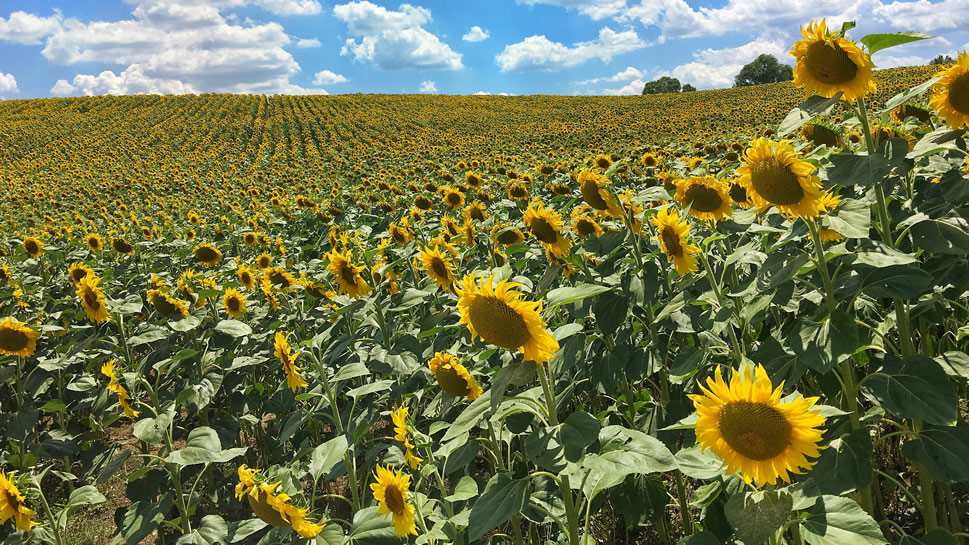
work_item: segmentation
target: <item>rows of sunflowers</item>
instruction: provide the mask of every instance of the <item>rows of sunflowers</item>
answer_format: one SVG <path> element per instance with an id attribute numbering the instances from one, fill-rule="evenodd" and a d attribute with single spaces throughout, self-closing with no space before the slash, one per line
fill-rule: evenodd
<path id="1" fill-rule="evenodd" d="M 969 355 L 969 170 L 965 134 L 969 118 L 969 55 L 962 53 L 954 65 L 873 72 L 872 53 L 929 36 L 917 33 L 873 34 L 854 41 L 819 22 L 810 23 L 790 52 L 796 59 L 793 84 L 647 97 L 419 97 L 145 96 L 0 102 L 1 246 L 0 253 L 0 538 L 15 543 L 84 543 L 85 521 L 110 504 L 106 543 L 454 543 L 590 543 L 946 545 L 964 543 L 969 519 Z"/>

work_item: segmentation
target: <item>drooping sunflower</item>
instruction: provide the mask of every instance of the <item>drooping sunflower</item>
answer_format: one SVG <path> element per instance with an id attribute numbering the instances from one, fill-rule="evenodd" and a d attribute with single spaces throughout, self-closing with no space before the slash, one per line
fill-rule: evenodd
<path id="1" fill-rule="evenodd" d="M 817 409 L 811 410 L 818 398 L 805 398 L 799 395 L 793 401 L 781 402 L 783 382 L 775 389 L 763 366 L 759 364 L 753 372 L 733 370 L 729 386 L 724 380 L 719 366 L 714 377 L 708 377 L 706 386 L 700 386 L 702 393 L 689 395 L 698 416 L 696 427 L 697 440 L 703 449 L 709 449 L 722 459 L 728 474 L 739 472 L 746 483 L 755 482 L 759 486 L 776 484 L 778 478 L 790 484 L 790 473 L 802 474 L 804 469 L 810 469 L 816 462 L 808 461 L 807 457 L 817 458 L 820 454 L 818 445 L 824 430 L 819 428 L 826 422 Z"/>
<path id="2" fill-rule="evenodd" d="M 398 246 L 403 246 L 415 237 L 408 225 L 407 217 L 403 217 L 399 226 L 397 223 L 391 223 L 388 228 L 388 232 L 390 236 Z"/>
<path id="3" fill-rule="evenodd" d="M 0 469 L 0 524 L 4 524 L 8 520 L 12 518 L 18 530 L 26 532 L 30 532 L 37 523 L 31 520 L 36 516 L 35 512 L 27 507 L 25 503 L 26 498 L 19 490 L 14 482 L 15 472 L 8 475 Z"/>
<path id="4" fill-rule="evenodd" d="M 40 333 L 29 328 L 26 323 L 21 322 L 13 318 L 9 317 L 0 322 L 0 355 L 18 356 L 24 358 L 30 357 L 36 350 L 36 340 L 40 337 Z"/>
<path id="5" fill-rule="evenodd" d="M 168 317 L 174 314 L 187 317 L 189 313 L 186 302 L 172 297 L 166 293 L 160 290 L 149 290 L 148 295 L 148 300 L 159 313 L 163 316 Z"/>
<path id="6" fill-rule="evenodd" d="M 339 293 L 345 293 L 355 298 L 365 297 L 372 289 L 360 275 L 360 272 L 364 270 L 365 266 L 356 266 L 351 263 L 352 252 L 348 247 L 342 253 L 334 250 L 324 255 L 330 262 L 327 268 L 336 278 L 339 288 Z"/>
<path id="7" fill-rule="evenodd" d="M 280 486 L 281 482 L 270 484 L 265 482 L 257 483 L 256 476 L 261 470 L 242 465 L 238 469 L 239 482 L 235 488 L 235 497 L 240 500 L 245 496 L 254 512 L 263 522 L 275 527 L 283 527 L 290 526 L 302 537 L 311 538 L 317 536 L 326 525 L 313 523 L 306 520 L 307 510 L 299 508 L 291 504 L 289 495 L 284 493 L 276 495 L 275 490 Z"/>
<path id="8" fill-rule="evenodd" d="M 947 126 L 954 129 L 969 125 L 969 53 L 965 51 L 959 53 L 956 63 L 951 67 L 935 74 L 935 77 L 942 76 L 940 80 L 933 85 L 933 94 L 930 99 L 929 104 L 932 108 L 938 111 L 938 115 L 945 120 Z"/>
<path id="9" fill-rule="evenodd" d="M 675 198 L 678 204 L 683 208 L 690 207 L 689 216 L 702 220 L 719 221 L 725 217 L 732 216 L 731 200 L 728 194 L 728 189 L 723 181 L 709 175 L 695 176 L 677 182 L 677 188 Z"/>
<path id="10" fill-rule="evenodd" d="M 87 276 L 94 274 L 92 269 L 84 263 L 78 262 L 71 265 L 68 271 L 68 274 L 71 280 L 75 284 L 79 284 L 80 281 Z"/>
<path id="11" fill-rule="evenodd" d="M 506 189 L 507 194 L 510 200 L 524 200 L 528 199 L 529 193 L 528 188 L 524 184 L 515 182 L 516 183 L 509 183 Z"/>
<path id="12" fill-rule="evenodd" d="M 76 294 L 80 300 L 88 318 L 92 321 L 99 323 L 109 320 L 109 313 L 106 305 L 105 296 L 102 290 L 98 285 L 101 279 L 92 274 L 88 274 L 79 282 L 76 290 Z"/>
<path id="13" fill-rule="evenodd" d="M 206 243 L 200 243 L 193 249 L 193 253 L 196 259 L 204 265 L 208 267 L 214 267 L 222 258 L 222 252 L 210 244 Z"/>
<path id="14" fill-rule="evenodd" d="M 273 285 L 283 288 L 287 288 L 292 286 L 297 283 L 296 278 L 282 267 L 272 267 L 264 270 L 264 277 Z"/>
<path id="15" fill-rule="evenodd" d="M 104 245 L 104 240 L 102 236 L 96 233 L 87 233 L 85 240 L 88 247 L 92 252 L 99 252 L 103 249 Z"/>
<path id="16" fill-rule="evenodd" d="M 465 207 L 462 214 L 466 222 L 471 220 L 478 221 L 484 221 L 487 217 L 487 213 L 483 204 L 479 201 L 475 200 Z"/>
<path id="17" fill-rule="evenodd" d="M 560 214 L 552 209 L 546 210 L 541 200 L 537 198 L 530 202 L 524 214 L 524 222 L 529 232 L 548 250 L 558 257 L 568 254 L 572 242 L 564 235 L 564 225 Z"/>
<path id="18" fill-rule="evenodd" d="M 449 394 L 458 397 L 466 397 L 469 401 L 473 401 L 482 395 L 483 391 L 474 378 L 468 371 L 457 359 L 454 355 L 444 352 L 437 352 L 429 362 L 429 368 L 442 389 Z"/>
<path id="19" fill-rule="evenodd" d="M 138 417 L 140 413 L 132 408 L 128 402 L 131 398 L 127 391 L 117 380 L 115 372 L 115 360 L 110 360 L 102 365 L 101 369 L 101 373 L 105 376 L 109 378 L 109 383 L 106 387 L 106 390 L 116 393 L 118 397 L 124 413 L 128 417 L 134 419 Z"/>
<path id="20" fill-rule="evenodd" d="M 616 218 L 623 217 L 625 213 L 621 205 L 612 193 L 604 188 L 611 183 L 606 177 L 591 170 L 587 169 L 579 173 L 577 179 L 581 192 L 586 203 L 596 210 Z"/>
<path id="21" fill-rule="evenodd" d="M 247 307 L 245 299 L 242 293 L 233 288 L 229 288 L 225 292 L 223 299 L 223 305 L 228 315 L 234 318 L 242 317 L 247 311 Z"/>
<path id="22" fill-rule="evenodd" d="M 461 317 L 460 323 L 467 325 L 473 339 L 477 337 L 507 350 L 520 350 L 524 355 L 524 361 L 534 361 L 541 364 L 549 360 L 559 348 L 559 344 L 545 328 L 545 323 L 541 316 L 542 302 L 522 301 L 523 294 L 515 290 L 520 284 L 504 280 L 493 286 L 495 274 L 482 278 L 476 284 L 474 271 L 463 279 L 462 285 L 456 289 L 460 299 L 457 304 Z"/>
<path id="23" fill-rule="evenodd" d="M 130 255 L 134 255 L 134 246 L 122 238 L 112 238 L 112 246 L 115 251 L 122 254 Z"/>
<path id="24" fill-rule="evenodd" d="M 843 100 L 852 102 L 876 90 L 876 85 L 872 75 L 873 64 L 869 55 L 863 51 L 853 42 L 838 33 L 832 34 L 828 31 L 824 18 L 819 22 L 811 21 L 806 29 L 802 27 L 801 31 L 804 39 L 795 43 L 789 54 L 797 59 L 793 74 L 796 87 L 804 87 L 808 95 L 815 94 L 830 98 L 839 92 L 844 92 Z"/>
<path id="25" fill-rule="evenodd" d="M 754 140 L 744 154 L 744 163 L 736 170 L 739 177 L 738 183 L 745 188 L 748 197 L 761 211 L 773 206 L 782 214 L 790 218 L 803 217 L 815 217 L 820 211 L 821 183 L 818 176 L 811 174 L 816 170 L 813 165 L 800 159 L 789 141 L 774 142 L 764 138 Z"/>
<path id="26" fill-rule="evenodd" d="M 417 456 L 414 452 L 415 446 L 409 441 L 408 432 L 407 417 L 409 410 L 406 406 L 402 406 L 391 412 L 392 421 L 394 425 L 395 439 L 402 442 L 405 447 L 405 461 L 413 470 L 417 470 L 423 459 Z"/>
<path id="27" fill-rule="evenodd" d="M 248 267 L 244 265 L 240 265 L 237 270 L 236 274 L 239 281 L 247 290 L 252 290 L 255 285 L 255 278 L 251 271 Z"/>
<path id="28" fill-rule="evenodd" d="M 295 362 L 300 354 L 299 352 L 293 354 L 289 346 L 286 334 L 282 332 L 277 332 L 274 337 L 274 354 L 281 362 L 287 377 L 287 384 L 290 389 L 295 392 L 298 388 L 304 388 L 309 385 L 303 378 L 299 368 Z"/>
<path id="29" fill-rule="evenodd" d="M 424 269 L 440 288 L 446 291 L 452 291 L 455 280 L 453 270 L 453 266 L 447 256 L 446 256 L 438 250 L 438 245 L 433 248 L 426 247 L 420 251 L 421 262 Z"/>
<path id="30" fill-rule="evenodd" d="M 681 277 L 696 271 L 699 262 L 693 255 L 700 252 L 700 248 L 689 244 L 689 225 L 685 219 L 681 221 L 678 212 L 671 207 L 663 207 L 655 217 L 649 220 L 657 227 L 659 235 L 657 239 L 661 241 L 661 248 L 666 255 L 668 261 L 673 261 L 675 269 Z"/>
<path id="31" fill-rule="evenodd" d="M 501 224 L 496 224 L 491 231 L 491 238 L 496 242 L 506 246 L 524 243 L 524 235 L 518 228 L 508 223 L 503 223 Z"/>
<path id="32" fill-rule="evenodd" d="M 43 244 L 37 239 L 33 237 L 26 237 L 23 241 L 23 246 L 27 254 L 35 258 L 40 256 L 43 252 Z"/>
<path id="33" fill-rule="evenodd" d="M 407 502 L 409 492 L 410 476 L 403 474 L 402 469 L 395 473 L 391 468 L 378 465 L 374 473 L 376 481 L 370 485 L 375 498 L 379 505 L 378 513 L 391 516 L 396 535 L 401 538 L 412 534 L 417 536 L 414 507 Z"/>

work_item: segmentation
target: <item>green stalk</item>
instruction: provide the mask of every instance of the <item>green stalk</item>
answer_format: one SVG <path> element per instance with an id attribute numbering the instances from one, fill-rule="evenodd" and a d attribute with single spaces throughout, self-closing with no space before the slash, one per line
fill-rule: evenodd
<path id="1" fill-rule="evenodd" d="M 693 535 L 693 525 L 691 516 L 686 498 L 686 494 L 683 475 L 679 470 L 674 472 L 677 491 L 677 498 L 681 515 L 684 535 L 689 536 Z"/>
<path id="2" fill-rule="evenodd" d="M 707 251 L 705 248 L 700 254 L 708 280 L 713 288 L 715 296 L 720 307 L 724 306 L 724 297 L 718 281 L 713 274 L 707 255 Z M 733 348 L 732 351 L 738 363 L 742 362 L 743 358 L 743 345 L 739 342 L 732 324 L 728 322 L 726 326 L 730 337 Z"/>
<path id="3" fill-rule="evenodd" d="M 569 538 L 570 545 L 579 545 L 578 526 L 578 515 L 571 490 L 568 475 L 562 475 L 559 480 L 559 484 L 566 510 Z M 559 426 L 559 421 L 557 415 L 556 398 L 547 375 L 546 366 L 540 365 L 538 371 L 539 377 L 548 409 L 549 417 L 552 426 Z"/>
<path id="4" fill-rule="evenodd" d="M 39 495 L 43 509 L 50 526 L 54 539 L 55 545 L 62 545 L 62 540 L 60 534 L 60 530 L 57 518 L 54 515 L 45 496 L 39 480 L 37 480 L 36 476 L 32 476 L 33 483 L 39 491 Z"/>

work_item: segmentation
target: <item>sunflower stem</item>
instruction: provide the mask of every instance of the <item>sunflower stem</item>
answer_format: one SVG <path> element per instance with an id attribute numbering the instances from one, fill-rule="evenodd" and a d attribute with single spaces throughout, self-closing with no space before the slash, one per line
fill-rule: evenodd
<path id="1" fill-rule="evenodd" d="M 699 253 L 703 262 L 707 278 L 712 287 L 719 306 L 724 307 L 724 296 L 717 280 L 712 271 L 707 254 L 707 247 Z M 733 347 L 731 351 L 739 364 L 742 362 L 744 357 L 742 344 L 738 340 L 733 324 L 728 322 L 726 325 L 731 341 Z"/>
<path id="2" fill-rule="evenodd" d="M 822 243 L 820 239 L 820 232 L 815 220 L 804 218 L 805 223 L 809 228 L 815 251 L 817 263 L 817 268 L 822 278 L 824 290 L 824 297 L 829 309 L 832 313 L 836 310 L 837 304 L 834 295 L 833 283 L 826 264 L 825 255 Z"/>
<path id="3" fill-rule="evenodd" d="M 925 531 L 928 532 L 938 527 L 938 519 L 935 501 L 934 485 L 934 481 L 922 463 L 917 463 L 916 465 L 918 472 L 919 486 L 921 490 L 922 499 L 921 503 L 922 507 L 921 511 L 923 516 L 925 527 Z M 913 427 L 916 432 L 920 434 L 923 427 L 923 422 L 920 418 L 913 421 Z"/>
<path id="4" fill-rule="evenodd" d="M 54 515 L 41 486 L 40 480 L 38 480 L 36 476 L 32 476 L 32 480 L 38 491 L 40 500 L 45 514 L 50 526 L 50 530 L 53 535 L 55 545 L 62 545 L 59 526 L 57 518 Z"/>
<path id="5" fill-rule="evenodd" d="M 575 501 L 572 494 L 568 475 L 562 475 L 558 483 L 563 499 L 566 511 L 570 545 L 579 545 L 578 526 L 578 514 L 576 510 Z M 539 365 L 538 373 L 548 410 L 550 422 L 554 428 L 560 424 L 557 415 L 556 398 L 547 373 L 550 372 L 545 365 Z"/>
<path id="6" fill-rule="evenodd" d="M 675 471 L 674 473 L 677 490 L 677 500 L 682 520 L 683 532 L 685 536 L 689 536 L 693 535 L 693 525 L 688 503 L 687 502 L 686 493 L 683 475 L 681 471 Z"/>

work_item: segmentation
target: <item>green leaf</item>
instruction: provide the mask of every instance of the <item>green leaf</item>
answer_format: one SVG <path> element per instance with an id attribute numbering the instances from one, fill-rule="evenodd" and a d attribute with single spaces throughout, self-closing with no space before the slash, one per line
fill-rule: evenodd
<path id="1" fill-rule="evenodd" d="M 957 399 L 945 372 L 938 363 L 928 357 L 919 355 L 911 356 L 904 362 L 891 354 L 882 354 L 884 364 L 865 380 L 861 390 L 865 397 L 879 405 L 887 411 L 904 418 L 921 419 L 928 423 L 945 426 L 954 424 L 958 418 Z"/>
<path id="2" fill-rule="evenodd" d="M 595 284 L 584 284 L 580 283 L 573 287 L 562 287 L 554 289 L 548 293 L 545 300 L 547 309 L 555 306 L 572 303 L 590 297 L 612 290 L 612 287 Z"/>
<path id="3" fill-rule="evenodd" d="M 950 483 L 964 483 L 969 482 L 969 466 L 966 462 L 969 458 L 969 424 L 960 420 L 955 426 L 942 426 L 926 425 L 915 440 L 908 441 L 902 445 L 902 452 L 908 458 L 923 465 L 933 479 Z"/>
<path id="4" fill-rule="evenodd" d="M 795 108 L 787 115 L 778 128 L 777 137 L 781 138 L 793 132 L 818 115 L 824 112 L 839 101 L 843 93 L 840 92 L 830 98 L 825 98 L 818 95 L 811 96 Z"/>
<path id="5" fill-rule="evenodd" d="M 801 523 L 801 532 L 803 539 L 812 545 L 883 545 L 887 543 L 877 523 L 855 502 L 847 498 L 826 495 L 818 498 L 810 509 L 808 517 Z"/>
<path id="6" fill-rule="evenodd" d="M 229 523 L 227 527 L 227 539 L 228 543 L 236 543 L 261 530 L 267 526 L 267 523 L 258 518 L 254 518 L 243 521 L 237 521 Z M 337 525 L 328 525 L 325 529 L 334 526 L 340 527 Z M 342 530 L 340 535 L 341 539 L 339 543 L 342 545 Z"/>
<path id="7" fill-rule="evenodd" d="M 119 528 L 119 532 L 125 543 L 140 543 L 152 533 L 162 522 L 172 507 L 173 495 L 168 492 L 157 501 L 139 501 L 131 504 L 123 517 Z"/>
<path id="8" fill-rule="evenodd" d="M 168 330 L 161 328 L 149 330 L 146 332 L 130 338 L 127 341 L 128 347 L 132 348 L 160 340 L 167 339 L 171 334 Z"/>
<path id="9" fill-rule="evenodd" d="M 102 503 L 106 501 L 106 498 L 99 492 L 95 486 L 91 485 L 87 485 L 76 489 L 71 494 L 66 505 L 73 506 L 94 505 Z"/>
<path id="10" fill-rule="evenodd" d="M 342 528 L 339 524 L 327 524 L 317 537 L 317 545 L 344 545 L 348 542 Z"/>
<path id="11" fill-rule="evenodd" d="M 168 326 L 174 331 L 181 332 L 185 332 L 193 330 L 201 324 L 201 319 L 191 315 L 178 320 L 168 322 Z"/>
<path id="12" fill-rule="evenodd" d="M 444 498 L 446 501 L 452 502 L 463 501 L 474 497 L 478 495 L 478 487 L 476 481 L 471 476 L 463 476 L 455 486 L 452 493 Z"/>
<path id="13" fill-rule="evenodd" d="M 369 375 L 371 372 L 363 362 L 355 362 L 343 366 L 337 371 L 333 378 L 334 381 L 340 381 L 347 380 L 361 376 Z"/>
<path id="14" fill-rule="evenodd" d="M 929 289 L 933 279 L 932 275 L 922 270 L 914 264 L 906 264 L 902 265 L 893 265 L 880 268 L 858 267 L 857 271 L 862 275 L 862 291 L 869 296 L 878 297 L 908 299 L 915 299 Z"/>
<path id="15" fill-rule="evenodd" d="M 580 458 L 585 448 L 594 443 L 600 430 L 600 420 L 585 411 L 577 411 L 570 414 L 561 425 L 560 434 L 562 444 L 565 450 L 565 455 L 567 459 L 574 462 Z"/>
<path id="16" fill-rule="evenodd" d="M 172 415 L 169 413 L 161 413 L 157 418 L 145 418 L 137 421 L 134 425 L 132 431 L 136 438 L 151 444 L 162 444 L 164 441 L 172 421 Z"/>
<path id="17" fill-rule="evenodd" d="M 829 158 L 832 164 L 826 171 L 829 182 L 839 185 L 850 187 L 857 185 L 868 187 L 885 181 L 893 169 L 902 165 L 908 152 L 908 142 L 902 138 L 892 138 L 879 145 L 874 155 L 862 154 L 832 154 Z"/>
<path id="18" fill-rule="evenodd" d="M 617 292 L 608 292 L 600 295 L 595 302 L 593 306 L 593 312 L 600 329 L 604 334 L 613 335 L 616 331 L 620 324 L 624 322 L 629 312 L 630 304 L 629 300 L 623 293 Z"/>
<path id="19" fill-rule="evenodd" d="M 378 513 L 378 506 L 373 506 L 362 509 L 354 514 L 351 529 L 348 538 L 352 543 L 369 544 L 399 544 L 400 540 L 396 536 L 390 515 Z"/>
<path id="20" fill-rule="evenodd" d="M 855 263 L 865 265 L 876 267 L 887 267 L 893 265 L 899 265 L 903 264 L 914 263 L 916 259 L 914 255 L 901 252 L 880 241 L 863 239 L 859 241 L 854 251 L 851 255 Z"/>
<path id="21" fill-rule="evenodd" d="M 943 76 L 939 76 L 922 83 L 894 96 L 886 102 L 884 108 L 880 113 L 887 113 L 911 99 L 921 95 L 939 80 Z"/>
<path id="22" fill-rule="evenodd" d="M 964 255 L 969 254 L 969 221 L 960 217 L 952 217 L 935 220 L 931 219 L 922 221 L 912 225 L 910 233 L 916 246 L 929 252 L 956 255 Z"/>
<path id="23" fill-rule="evenodd" d="M 223 450 L 218 435 L 214 429 L 204 426 L 193 429 L 189 434 L 186 445 L 183 449 L 174 451 L 167 456 L 164 461 L 182 466 L 209 463 L 219 463 L 226 462 L 244 454 L 248 449 L 247 447 L 235 448 Z"/>
<path id="24" fill-rule="evenodd" d="M 227 319 L 219 322 L 214 329 L 218 332 L 236 338 L 243 337 L 251 334 L 252 330 L 250 326 L 238 320 Z"/>
<path id="25" fill-rule="evenodd" d="M 806 318 L 799 320 L 800 330 L 795 329 L 795 334 L 790 337 L 790 347 L 801 362 L 820 372 L 825 373 L 835 368 L 842 359 L 853 354 L 859 345 L 857 329 L 854 318 L 843 310 L 838 309 L 819 323 Z"/>
<path id="26" fill-rule="evenodd" d="M 582 465 L 596 471 L 622 476 L 630 474 L 647 474 L 675 470 L 677 466 L 674 457 L 663 443 L 654 437 L 638 431 L 615 425 L 603 428 L 599 434 L 600 452 L 595 455 L 587 455 L 583 460 Z"/>
<path id="27" fill-rule="evenodd" d="M 790 493 L 782 490 L 771 490 L 769 491 L 745 492 L 735 494 L 728 499 L 724 508 L 724 512 L 728 520 L 733 527 L 737 538 L 747 544 L 753 545 L 764 543 L 789 519 L 793 508 L 793 499 Z"/>
<path id="28" fill-rule="evenodd" d="M 862 428 L 838 439 L 831 441 L 828 448 L 822 451 L 820 456 L 810 474 L 822 494 L 839 495 L 852 491 L 866 488 L 871 484 L 873 472 L 871 461 L 873 448 L 871 439 L 867 428 Z"/>
<path id="29" fill-rule="evenodd" d="M 228 539 L 228 527 L 224 519 L 218 515 L 211 514 L 203 517 L 199 526 L 189 534 L 184 535 L 176 541 L 176 545 L 221 545 L 226 543 Z"/>
<path id="30" fill-rule="evenodd" d="M 491 402 L 490 400 L 491 394 L 490 390 L 486 390 L 483 394 L 466 407 L 463 411 L 448 429 L 441 441 L 442 443 L 458 437 L 478 425 L 486 412 L 490 407 Z"/>
<path id="31" fill-rule="evenodd" d="M 123 302 L 118 306 L 117 311 L 122 314 L 127 315 L 137 314 L 141 312 L 143 308 L 143 302 L 140 296 L 136 294 L 132 294 L 127 296 Z"/>
<path id="32" fill-rule="evenodd" d="M 935 357 L 936 361 L 950 377 L 960 377 L 964 379 L 969 379 L 969 355 L 963 352 L 955 351 L 950 351 Z"/>
<path id="33" fill-rule="evenodd" d="M 712 532 L 705 530 L 694 534 L 694 535 L 682 538 L 677 543 L 677 545 L 721 545 L 720 541 Z"/>
<path id="34" fill-rule="evenodd" d="M 476 540 L 489 531 L 508 521 L 514 514 L 520 512 L 525 506 L 529 484 L 527 479 L 513 479 L 511 473 L 499 473 L 490 479 L 483 493 L 474 503 L 471 510 L 468 531 L 471 539 Z"/>
<path id="35" fill-rule="evenodd" d="M 648 524 L 664 511 L 669 499 L 664 482 L 660 475 L 643 476 L 629 476 L 619 485 L 610 491 L 610 498 L 617 513 L 621 515 L 629 528 L 636 526 L 644 526 Z"/>
<path id="36" fill-rule="evenodd" d="M 824 220 L 830 228 L 849 239 L 860 239 L 869 237 L 871 209 L 870 205 L 858 199 L 843 198 L 835 211 L 824 216 Z"/>
<path id="37" fill-rule="evenodd" d="M 679 450 L 675 456 L 676 463 L 683 474 L 689 477 L 700 480 L 709 480 L 718 477 L 723 474 L 722 465 L 722 461 L 711 450 L 703 450 L 700 445 L 695 445 L 691 447 Z"/>
<path id="38" fill-rule="evenodd" d="M 310 473 L 317 481 L 331 471 L 334 466 L 343 459 L 348 447 L 347 439 L 345 435 L 340 435 L 318 446 L 313 450 L 309 467 Z"/>
<path id="39" fill-rule="evenodd" d="M 958 141 L 963 137 L 963 130 L 953 130 L 943 126 L 918 139 L 912 151 L 908 154 L 908 158 L 916 158 L 949 150 L 959 150 Z M 940 79 L 936 77 L 934 81 Z"/>
<path id="40" fill-rule="evenodd" d="M 533 362 L 517 361 L 516 362 L 502 367 L 496 374 L 491 384 L 490 392 L 492 412 L 496 411 L 501 402 L 505 392 L 510 385 L 522 385 L 528 382 L 535 376 L 538 365 Z"/>
<path id="41" fill-rule="evenodd" d="M 868 48 L 869 55 L 872 55 L 878 51 L 892 47 L 921 40 L 933 38 L 933 36 L 919 32 L 909 32 L 888 33 L 880 34 L 870 34 L 863 37 L 859 40 Z"/>

